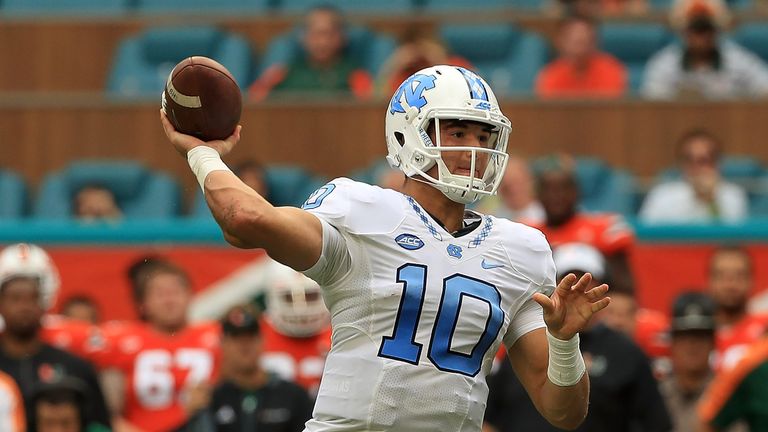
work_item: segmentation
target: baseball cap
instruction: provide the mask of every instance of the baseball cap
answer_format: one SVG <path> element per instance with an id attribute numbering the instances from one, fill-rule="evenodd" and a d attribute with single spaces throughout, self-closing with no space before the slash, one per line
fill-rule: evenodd
<path id="1" fill-rule="evenodd" d="M 556 247 L 553 252 L 553 258 L 557 272 L 558 279 L 574 271 L 589 273 L 597 280 L 602 280 L 605 275 L 605 260 L 602 254 L 594 247 L 584 243 L 569 243 Z"/>
<path id="2" fill-rule="evenodd" d="M 714 312 L 715 308 L 714 303 L 710 297 L 705 294 L 697 292 L 689 292 L 679 295 L 675 300 L 673 306 L 673 317 L 671 325 L 672 332 L 693 331 L 706 331 L 715 332 L 715 327 Z"/>
<path id="3" fill-rule="evenodd" d="M 256 334 L 260 333 L 260 328 L 256 314 L 254 313 L 248 308 L 244 306 L 236 306 L 228 311 L 221 320 L 222 330 L 225 335 Z"/>

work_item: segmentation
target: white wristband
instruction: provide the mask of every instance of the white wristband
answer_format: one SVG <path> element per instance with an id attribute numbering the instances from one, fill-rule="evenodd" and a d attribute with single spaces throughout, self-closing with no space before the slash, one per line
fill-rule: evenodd
<path id="1" fill-rule="evenodd" d="M 580 381 L 586 370 L 585 364 L 579 348 L 579 335 L 577 334 L 572 338 L 566 341 L 557 338 L 550 334 L 548 330 L 546 332 L 549 348 L 549 361 L 547 373 L 549 380 L 554 384 L 561 387 L 573 386 Z"/>
<path id="2" fill-rule="evenodd" d="M 232 172 L 221 159 L 219 153 L 213 148 L 205 146 L 197 146 L 187 152 L 187 158 L 189 166 L 196 177 L 201 188 L 205 194 L 204 184 L 206 178 L 211 172 L 221 170 Z"/>

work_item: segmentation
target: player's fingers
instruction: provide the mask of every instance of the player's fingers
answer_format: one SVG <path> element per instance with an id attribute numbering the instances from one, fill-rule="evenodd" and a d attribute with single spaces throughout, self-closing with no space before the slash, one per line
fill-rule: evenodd
<path id="1" fill-rule="evenodd" d="M 571 289 L 575 291 L 577 291 L 584 292 L 589 286 L 592 280 L 592 275 L 589 273 L 585 273 L 576 283 Z"/>
<path id="2" fill-rule="evenodd" d="M 570 292 L 570 291 L 573 286 L 574 282 L 576 282 L 576 275 L 570 273 L 564 277 L 557 286 L 556 291 L 560 291 L 562 294 L 566 294 Z"/>
<path id="3" fill-rule="evenodd" d="M 541 293 L 535 293 L 532 297 L 534 301 L 536 301 L 543 308 L 544 314 L 549 314 L 554 312 L 554 304 L 552 300 L 547 296 Z"/>
<path id="4" fill-rule="evenodd" d="M 604 297 L 598 301 L 591 304 L 591 310 L 593 314 L 598 312 L 603 309 L 609 305 L 611 300 L 610 297 Z"/>
<path id="5" fill-rule="evenodd" d="M 607 293 L 609 288 L 607 284 L 604 284 L 585 292 L 587 298 L 591 301 L 595 301 L 601 298 Z"/>

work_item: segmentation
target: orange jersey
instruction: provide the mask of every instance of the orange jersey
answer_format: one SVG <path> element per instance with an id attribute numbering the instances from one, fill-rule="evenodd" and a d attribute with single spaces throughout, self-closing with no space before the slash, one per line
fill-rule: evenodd
<path id="1" fill-rule="evenodd" d="M 12 377 L 0 371 L 0 430 L 10 432 L 22 432 L 26 430 L 26 421 L 24 400 L 16 383 Z"/>
<path id="2" fill-rule="evenodd" d="M 262 356 L 262 362 L 265 368 L 279 375 L 284 379 L 294 382 L 303 387 L 312 395 L 316 395 L 322 376 L 326 355 L 330 348 L 331 338 L 331 328 L 329 327 L 314 336 L 303 338 L 290 337 L 278 332 L 267 320 L 262 320 L 260 329 L 263 337 L 264 349 Z"/>
<path id="3" fill-rule="evenodd" d="M 618 253 L 627 251 L 634 243 L 634 234 L 630 227 L 621 216 L 613 214 L 593 214 L 579 213 L 563 225 L 556 227 L 549 227 L 543 224 L 532 224 L 530 225 L 542 231 L 553 249 L 560 245 L 568 243 L 583 243 L 591 245 L 597 249 L 604 255 L 608 256 Z"/>
<path id="4" fill-rule="evenodd" d="M 126 398 L 123 416 L 134 425 L 145 431 L 170 431 L 180 426 L 188 419 L 181 403 L 186 388 L 199 382 L 213 382 L 217 377 L 219 358 L 220 327 L 218 323 L 207 323 L 192 325 L 173 335 L 161 334 L 145 323 L 136 322 L 110 323 L 103 326 L 103 333 L 106 340 L 105 347 L 93 357 L 101 368 L 120 370 L 125 376 Z"/>
<path id="5" fill-rule="evenodd" d="M 718 329 L 716 335 L 716 347 L 718 355 L 718 360 L 717 364 L 719 368 L 732 368 L 743 357 L 750 345 L 764 336 L 768 330 L 768 315 L 748 315 L 734 325 L 727 328 Z"/>
<path id="6" fill-rule="evenodd" d="M 41 337 L 43 341 L 58 348 L 69 352 L 87 360 L 91 360 L 94 354 L 104 348 L 104 337 L 99 327 L 86 322 L 76 320 L 72 320 L 60 315 L 46 315 L 43 320 L 41 331 Z"/>
<path id="7" fill-rule="evenodd" d="M 627 71 L 625 66 L 613 56 L 603 53 L 596 53 L 589 60 L 585 68 L 581 69 L 568 60 L 558 59 L 545 66 L 538 75 L 536 82 L 536 92 L 538 96 L 545 98 L 591 97 L 604 98 L 616 98 L 624 94 L 627 88 Z"/>

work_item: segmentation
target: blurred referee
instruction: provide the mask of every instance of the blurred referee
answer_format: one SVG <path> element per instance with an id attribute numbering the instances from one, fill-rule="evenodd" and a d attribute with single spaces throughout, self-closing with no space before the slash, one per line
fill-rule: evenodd
<path id="1" fill-rule="evenodd" d="M 304 430 L 304 423 L 311 417 L 312 403 L 306 392 L 299 386 L 270 374 L 261 367 L 262 340 L 256 315 L 245 307 L 235 307 L 226 314 L 222 321 L 222 344 L 223 379 L 213 391 L 210 413 L 216 432 L 300 432 Z"/>

